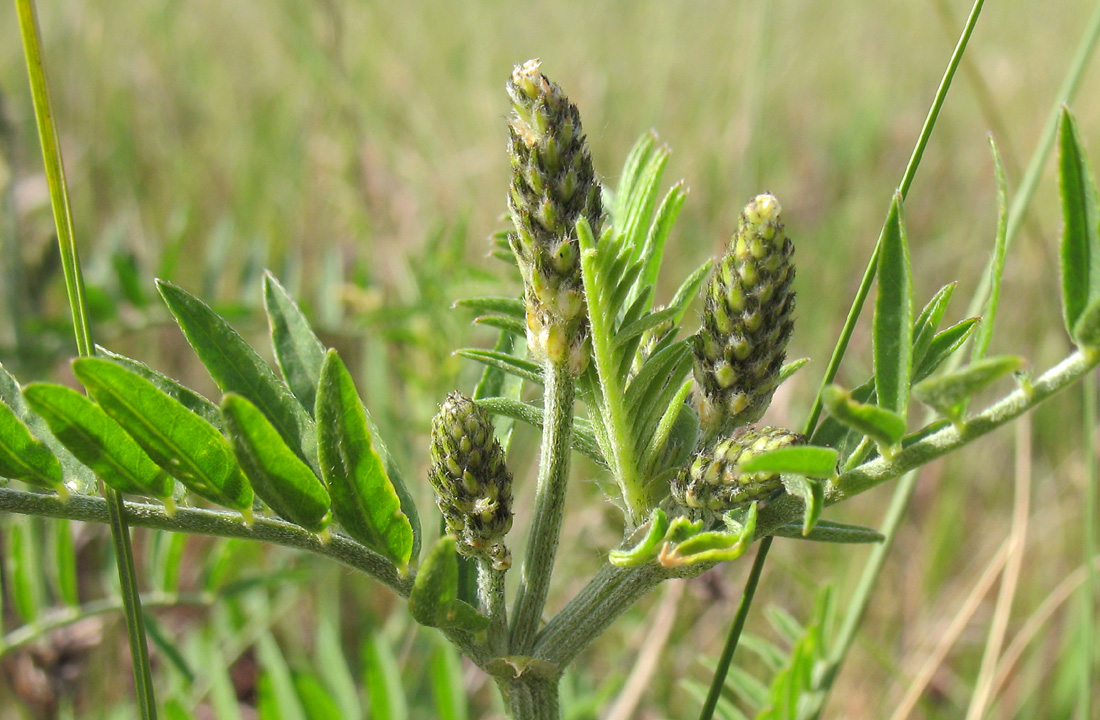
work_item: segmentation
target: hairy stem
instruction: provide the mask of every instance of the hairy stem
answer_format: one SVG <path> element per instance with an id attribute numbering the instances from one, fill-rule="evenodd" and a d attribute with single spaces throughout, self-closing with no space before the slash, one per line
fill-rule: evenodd
<path id="1" fill-rule="evenodd" d="M 560 714 L 558 696 L 558 679 L 524 678 L 513 680 L 499 680 L 498 684 L 506 705 L 506 717 L 510 720 L 559 720 Z"/>
<path id="2" fill-rule="evenodd" d="M 571 449 L 575 380 L 563 364 L 547 363 L 544 370 L 544 419 L 539 474 L 537 483 L 534 514 L 521 573 L 521 582 L 514 609 L 510 651 L 514 654 L 526 654 L 534 643 L 547 596 L 562 524 Z"/>
<path id="3" fill-rule="evenodd" d="M 1100 349 L 1088 349 L 1074 353 L 1036 380 L 1030 390 L 1019 388 L 985 410 L 969 419 L 960 427 L 950 426 L 923 439 L 898 453 L 889 460 L 878 457 L 853 470 L 841 474 L 832 485 L 826 497 L 827 504 L 833 504 L 865 491 L 897 476 L 935 460 L 1010 422 L 1041 402 L 1079 380 L 1100 362 Z"/>
<path id="4" fill-rule="evenodd" d="M 478 595 L 482 611 L 490 618 L 490 625 L 487 631 L 486 645 L 494 656 L 507 654 L 508 633 L 505 588 L 505 571 L 493 569 L 491 560 L 479 557 L 477 567 L 478 571 L 477 576 Z"/>
<path id="5" fill-rule="evenodd" d="M 668 579 L 696 577 L 714 565 L 708 563 L 673 569 L 665 568 L 653 562 L 636 568 L 621 568 L 608 564 L 603 566 L 586 586 L 552 619 L 538 636 L 532 655 L 563 667 L 570 663 L 615 621 L 640 598 L 661 582 Z"/>

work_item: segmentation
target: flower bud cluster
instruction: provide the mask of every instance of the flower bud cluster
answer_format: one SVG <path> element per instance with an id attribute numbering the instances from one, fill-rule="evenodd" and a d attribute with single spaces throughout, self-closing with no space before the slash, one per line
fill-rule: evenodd
<path id="1" fill-rule="evenodd" d="M 775 391 L 792 329 L 795 295 L 792 286 L 795 270 L 792 260 L 794 247 L 779 217 L 781 207 L 774 196 L 763 193 L 752 200 L 741 214 L 738 229 L 706 289 L 702 329 L 692 339 L 695 359 L 694 374 L 698 388 L 696 399 L 701 424 L 710 437 L 726 434 L 734 428 L 760 420 Z"/>
<path id="2" fill-rule="evenodd" d="M 805 442 L 805 437 L 783 428 L 746 426 L 736 429 L 732 435 L 719 441 L 710 449 L 699 452 L 689 466 L 683 470 L 671 484 L 672 497 L 681 506 L 690 510 L 703 510 L 719 513 L 747 505 L 755 501 L 766 501 L 783 488 L 779 474 L 742 472 L 740 465 L 754 456 L 780 448 Z"/>
<path id="3" fill-rule="evenodd" d="M 465 555 L 482 557 L 491 561 L 494 569 L 501 570 L 510 567 L 512 556 L 502 540 L 512 525 L 512 477 L 505 464 L 504 452 L 494 435 L 494 429 L 488 412 L 460 393 L 451 393 L 433 420 L 431 452 L 432 466 L 428 476 L 436 492 L 438 506 L 445 519 L 447 532 L 456 537 L 459 552 Z"/>
<path id="4" fill-rule="evenodd" d="M 603 212 L 599 185 L 596 179 L 578 111 L 558 86 L 541 73 L 537 59 L 516 67 L 506 86 L 514 107 L 509 127 L 512 176 L 508 203 L 515 230 L 508 239 L 525 283 L 528 345 L 535 359 L 566 364 L 577 376 L 587 366 L 587 309 L 582 283 L 578 242 L 574 228 L 581 216 L 587 219 L 595 235 L 599 235 Z"/>

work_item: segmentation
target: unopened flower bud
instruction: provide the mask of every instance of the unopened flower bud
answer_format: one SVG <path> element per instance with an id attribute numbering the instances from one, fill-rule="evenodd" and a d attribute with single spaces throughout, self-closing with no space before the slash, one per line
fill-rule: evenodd
<path id="1" fill-rule="evenodd" d="M 578 376 L 587 365 L 587 309 L 583 290 L 575 226 L 580 217 L 586 217 L 595 235 L 599 236 L 603 213 L 599 186 L 595 176 L 578 109 L 557 86 L 541 73 L 538 60 L 531 60 L 515 68 L 507 86 L 514 110 L 510 122 L 510 150 L 512 173 L 508 204 L 515 230 L 508 238 L 524 281 L 527 310 L 527 337 L 533 358 L 565 365 Z"/>
<path id="2" fill-rule="evenodd" d="M 456 536 L 459 553 L 487 558 L 498 571 L 510 567 L 512 556 L 502 540 L 512 526 L 511 495 L 512 478 L 505 464 L 504 452 L 493 434 L 494 429 L 488 412 L 460 393 L 451 393 L 433 420 L 431 452 L 432 466 L 428 476 L 436 492 L 438 506 L 445 519 L 447 533 Z"/>
<path id="3" fill-rule="evenodd" d="M 736 429 L 732 435 L 719 441 L 711 449 L 699 452 L 690 465 L 683 470 L 671 484 L 671 494 L 676 503 L 690 511 L 705 511 L 720 513 L 747 505 L 752 502 L 768 500 L 783 488 L 779 474 L 759 473 L 744 473 L 740 465 L 754 456 L 783 447 L 804 443 L 805 437 L 783 428 L 746 426 Z"/>
<path id="4" fill-rule="evenodd" d="M 792 260 L 794 248 L 779 217 L 780 206 L 774 195 L 762 194 L 751 200 L 741 215 L 738 229 L 705 290 L 702 328 L 692 339 L 695 359 L 694 374 L 697 386 L 696 401 L 701 424 L 709 437 L 722 435 L 737 427 L 757 421 L 768 407 L 778 384 L 779 373 L 785 358 L 787 344 L 793 329 L 794 292 L 792 288 L 795 270 Z"/>

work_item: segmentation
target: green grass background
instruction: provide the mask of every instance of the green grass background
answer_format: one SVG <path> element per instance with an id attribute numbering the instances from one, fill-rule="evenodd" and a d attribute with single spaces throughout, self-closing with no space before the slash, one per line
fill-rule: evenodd
<path id="1" fill-rule="evenodd" d="M 780 393 L 768 419 L 799 427 L 969 6 L 956 0 L 721 2 L 484 3 L 274 2 L 48 2 L 39 6 L 79 242 L 96 311 L 95 338 L 209 391 L 210 384 L 155 301 L 151 278 L 166 275 L 211 301 L 259 339 L 259 270 L 268 266 L 284 279 L 331 342 L 357 356 L 361 388 L 410 466 L 422 470 L 428 421 L 449 388 L 470 389 L 479 371 L 448 353 L 462 344 L 490 342 L 450 302 L 507 274 L 486 255 L 490 234 L 502 227 L 507 179 L 504 82 L 514 64 L 534 56 L 580 107 L 600 178 L 611 187 L 636 136 L 652 128 L 674 149 L 666 177 L 691 187 L 657 293 L 666 300 L 685 272 L 722 248 L 745 201 L 761 190 L 777 194 L 797 250 L 798 322 L 790 353 L 814 358 Z M 1011 194 L 1034 147 L 1091 6 L 1085 1 L 988 3 L 909 196 L 906 211 L 919 304 L 945 282 L 960 281 L 948 320 L 959 320 L 992 246 L 996 219 L 989 131 L 1004 154 Z M 827 717 L 886 717 L 1008 530 L 1013 469 L 1011 432 L 1003 432 L 926 471 Z M 0 6 L 0 225 L 3 313 L 0 317 L 0 358 L 25 380 L 63 373 L 71 342 L 14 9 Z M 1079 395 L 1042 407 L 1034 416 L 1032 525 L 1009 637 L 1061 579 L 1080 564 L 1083 479 Z M 1039 371 L 1069 351 L 1058 305 L 1057 246 L 1061 220 L 1050 166 L 1010 258 L 992 352 L 1019 352 Z M 709 677 L 700 657 L 717 655 L 748 565 L 739 561 L 692 583 L 682 598 L 671 638 L 637 717 L 691 717 L 697 706 L 680 681 Z M 1072 600 L 1047 624 L 994 707 L 991 717 L 1068 717 L 1074 701 L 1077 608 Z M 777 542 L 749 628 L 767 636 L 762 609 L 771 603 L 805 619 L 820 584 L 835 583 L 842 607 L 856 581 L 867 550 Z M 594 468 L 578 463 L 555 597 L 565 600 L 617 539 L 619 518 L 590 482 Z M 965 714 L 992 608 L 993 594 L 934 679 L 919 712 L 932 719 Z M 596 688 L 626 672 L 644 635 L 653 598 L 618 624 L 580 659 L 579 685 Z M 345 634 L 358 638 L 374 623 L 398 639 L 413 632 L 390 612 L 401 606 L 363 580 L 344 578 Z M 1100 158 L 1100 74 L 1090 69 L 1074 106 L 1086 145 Z M 535 436 L 525 428 L 513 452 L 518 508 L 530 507 Z M 835 518 L 875 526 L 890 492 L 886 487 L 835 510 Z M 856 335 L 839 381 L 856 385 L 871 372 L 867 322 Z M 280 624 L 287 656 L 310 646 L 308 632 Z M 72 684 L 94 688 L 103 669 L 86 663 Z M 469 678 L 477 709 L 489 702 L 481 679 Z M 403 656 L 412 693 L 419 645 Z M 19 717 L 10 682 L 0 717 Z M 290 590 L 303 606 L 314 602 L 308 585 Z M 93 692 L 107 708 L 119 697 Z M 117 625 L 105 637 L 123 647 Z"/>

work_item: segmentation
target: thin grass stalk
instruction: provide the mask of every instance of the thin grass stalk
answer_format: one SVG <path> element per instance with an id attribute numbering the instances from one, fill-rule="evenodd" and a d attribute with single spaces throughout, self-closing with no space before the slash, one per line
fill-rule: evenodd
<path id="1" fill-rule="evenodd" d="M 16 0 L 16 5 L 38 132 L 40 138 L 52 209 L 55 222 L 67 294 L 71 310 L 78 355 L 90 356 L 93 352 L 83 281 L 75 238 L 62 157 L 51 102 L 41 46 L 41 34 L 34 0 Z M 138 707 L 144 720 L 153 720 L 157 717 L 153 684 L 133 555 L 121 497 L 114 489 L 104 487 L 112 538 L 118 569 L 134 673 Z"/>
<path id="2" fill-rule="evenodd" d="M 767 555 L 773 540 L 771 535 L 762 540 L 748 578 L 725 646 L 721 655 L 705 702 L 700 714 L 700 720 L 711 720 L 716 708 L 741 634 L 743 630 L 750 607 L 763 570 Z"/>
<path id="3" fill-rule="evenodd" d="M 984 0 L 975 0 L 968 18 L 936 93 L 904 172 L 899 188 L 902 199 L 906 198 L 957 70 L 984 4 Z M 878 255 L 890 220 L 886 220 L 882 228 L 822 380 L 820 384 L 805 425 L 804 432 L 807 436 L 812 435 L 823 409 L 822 392 L 835 378 L 864 306 L 877 270 Z M 742 626 L 752 601 L 747 587 L 722 655 L 732 657 L 740 636 L 739 621 Z M 728 664 L 724 668 L 721 664 L 712 681 L 708 697 L 715 696 L 715 702 L 725 680 Z M 771 545 L 771 537 L 762 541 L 757 557 L 762 569 Z M 705 705 L 701 720 L 709 720 L 713 715 L 713 706 L 707 713 Z M 748 582 L 755 582 L 751 573 Z M 912 488 L 906 494 L 906 499 L 912 493 Z"/>
<path id="4" fill-rule="evenodd" d="M 1082 592 L 1081 615 L 1081 642 L 1086 654 L 1081 669 L 1081 681 L 1078 717 L 1087 720 L 1093 717 L 1093 700 L 1095 669 L 1095 614 L 1097 587 L 1097 572 L 1095 563 L 1089 561 L 1097 555 L 1097 526 L 1096 515 L 1100 508 L 1100 481 L 1097 470 L 1095 439 L 1097 413 L 1096 400 L 1097 385 L 1095 373 L 1090 373 L 1084 380 L 1082 389 L 1083 397 L 1083 415 L 1085 468 L 1086 474 L 1084 520 L 1084 540 L 1086 579 Z"/>

